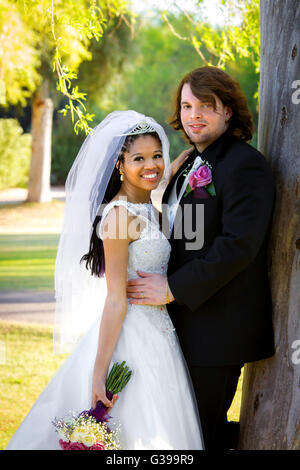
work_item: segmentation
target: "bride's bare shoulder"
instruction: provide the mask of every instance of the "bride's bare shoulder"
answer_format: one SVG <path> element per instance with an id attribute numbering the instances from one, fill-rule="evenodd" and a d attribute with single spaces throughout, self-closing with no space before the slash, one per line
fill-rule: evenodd
<path id="1" fill-rule="evenodd" d="M 104 240 L 122 240 L 126 239 L 129 243 L 137 239 L 141 230 L 140 225 L 136 223 L 134 223 L 138 217 L 130 211 L 128 211 L 127 204 L 123 202 L 120 204 L 118 199 L 112 200 L 108 211 L 105 213 L 99 228 L 100 237 Z M 133 231 L 132 227 L 135 227 L 136 231 Z M 116 200 L 116 204 L 112 203 Z"/>

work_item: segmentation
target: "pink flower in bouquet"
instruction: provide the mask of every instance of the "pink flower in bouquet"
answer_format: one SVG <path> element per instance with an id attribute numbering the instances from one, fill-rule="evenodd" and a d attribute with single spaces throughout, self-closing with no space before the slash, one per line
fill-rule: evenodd
<path id="1" fill-rule="evenodd" d="M 60 445 L 63 450 L 88 450 L 88 446 L 87 448 L 83 443 L 76 442 L 64 441 L 61 439 L 60 438 L 59 443 Z"/>
<path id="2" fill-rule="evenodd" d="M 192 172 L 189 176 L 189 184 L 192 190 L 193 190 L 197 187 L 202 187 L 206 186 L 212 182 L 212 174 L 210 168 L 206 165 L 202 165 L 196 171 Z"/>
<path id="3" fill-rule="evenodd" d="M 102 442 L 97 442 L 88 449 L 90 450 L 104 450 L 106 449 L 104 443 Z"/>
<path id="4" fill-rule="evenodd" d="M 106 450 L 105 444 L 102 442 L 97 442 L 91 446 L 87 446 L 84 444 L 79 442 L 63 441 L 61 438 L 59 441 L 60 447 L 61 445 L 62 450 Z"/>

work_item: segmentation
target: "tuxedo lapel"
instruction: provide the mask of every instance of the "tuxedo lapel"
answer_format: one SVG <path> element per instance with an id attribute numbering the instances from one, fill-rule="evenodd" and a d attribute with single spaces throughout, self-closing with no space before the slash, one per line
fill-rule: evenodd
<path id="1" fill-rule="evenodd" d="M 232 143 L 234 138 L 230 136 L 226 132 L 204 150 L 200 155 L 203 161 L 207 161 L 211 165 L 212 177 L 213 177 L 214 172 L 218 158 L 222 157 L 222 155 L 226 153 L 227 149 Z"/>
<path id="2" fill-rule="evenodd" d="M 188 166 L 189 165 L 193 162 L 195 158 L 197 153 L 196 148 L 190 155 L 184 163 L 175 174 L 170 181 L 164 192 L 162 199 L 162 203 L 167 205 L 170 194 L 170 193 L 177 179 L 178 175 L 183 173 Z M 180 185 L 181 181 L 180 182 L 181 177 L 179 177 L 178 186 L 180 189 Z"/>
<path id="3" fill-rule="evenodd" d="M 232 138 L 227 133 L 223 134 L 215 141 L 210 145 L 201 153 L 198 152 L 196 148 L 194 150 L 172 178 L 169 183 L 164 192 L 162 199 L 162 214 L 164 222 L 164 232 L 166 236 L 168 235 L 170 236 L 169 228 L 167 222 L 168 218 L 166 206 L 168 204 L 171 192 L 177 181 L 177 196 L 179 193 L 185 178 L 183 174 L 188 167 L 192 167 L 193 162 L 198 155 L 201 157 L 202 161 L 206 161 L 210 164 L 212 173 L 212 177 L 214 181 L 214 172 L 216 165 L 217 159 L 223 155 L 226 151 L 227 147 L 232 143 Z"/>
<path id="4" fill-rule="evenodd" d="M 162 219 L 161 228 L 165 236 L 169 239 L 171 234 L 170 231 L 169 208 L 168 204 L 170 195 L 175 183 L 177 182 L 177 189 L 181 187 L 182 182 L 180 173 L 182 174 L 189 165 L 194 161 L 197 151 L 195 149 L 176 173 L 172 178 L 169 183 L 164 192 L 162 199 Z M 178 177 L 178 183 L 177 181 Z"/>
<path id="5" fill-rule="evenodd" d="M 168 201 L 169 196 L 177 177 L 177 174 L 174 174 L 172 178 L 169 183 L 166 187 L 162 197 L 162 203 L 167 203 Z"/>
<path id="6" fill-rule="evenodd" d="M 198 152 L 196 148 L 194 150 L 172 178 L 169 183 L 164 192 L 162 200 L 163 203 L 167 204 L 170 193 L 177 179 L 179 173 L 183 173 L 186 168 L 193 162 L 197 155 L 199 155 L 203 161 L 208 161 L 211 167 L 213 175 L 215 169 L 217 157 L 222 154 L 225 150 L 227 146 L 231 141 L 230 137 L 225 133 L 210 145 L 201 153 Z M 180 191 L 180 186 L 183 182 L 184 178 L 180 176 L 179 178 L 178 185 Z"/>
<path id="7" fill-rule="evenodd" d="M 212 179 L 214 179 L 214 173 L 216 166 L 218 158 L 222 157 L 223 154 L 225 154 L 228 147 L 234 139 L 225 132 L 215 141 L 210 145 L 200 154 L 195 148 L 194 152 L 190 156 L 185 163 L 185 170 L 189 164 L 192 164 L 198 154 L 204 162 L 208 162 L 210 165 L 212 173 Z M 180 177 L 178 182 L 178 186 L 179 190 L 184 181 L 184 177 Z M 172 179 L 170 183 L 173 183 L 173 179 Z"/>

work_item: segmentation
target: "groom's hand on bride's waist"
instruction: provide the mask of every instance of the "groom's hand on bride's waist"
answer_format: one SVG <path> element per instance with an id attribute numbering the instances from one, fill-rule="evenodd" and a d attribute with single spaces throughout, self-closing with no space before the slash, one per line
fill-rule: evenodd
<path id="1" fill-rule="evenodd" d="M 174 300 L 174 298 L 167 283 L 167 278 L 161 274 L 153 273 L 146 273 L 141 271 L 137 271 L 138 278 L 129 280 L 127 284 L 127 296 L 132 304 L 147 305 L 164 305 Z"/>

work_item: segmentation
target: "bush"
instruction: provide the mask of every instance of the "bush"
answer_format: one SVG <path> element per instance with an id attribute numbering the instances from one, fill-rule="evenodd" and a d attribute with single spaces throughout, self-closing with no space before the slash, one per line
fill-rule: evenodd
<path id="1" fill-rule="evenodd" d="M 0 119 L 0 189 L 4 189 L 12 187 L 26 187 L 29 177 L 29 172 L 31 153 L 31 134 L 24 134 L 22 128 L 16 119 Z"/>

